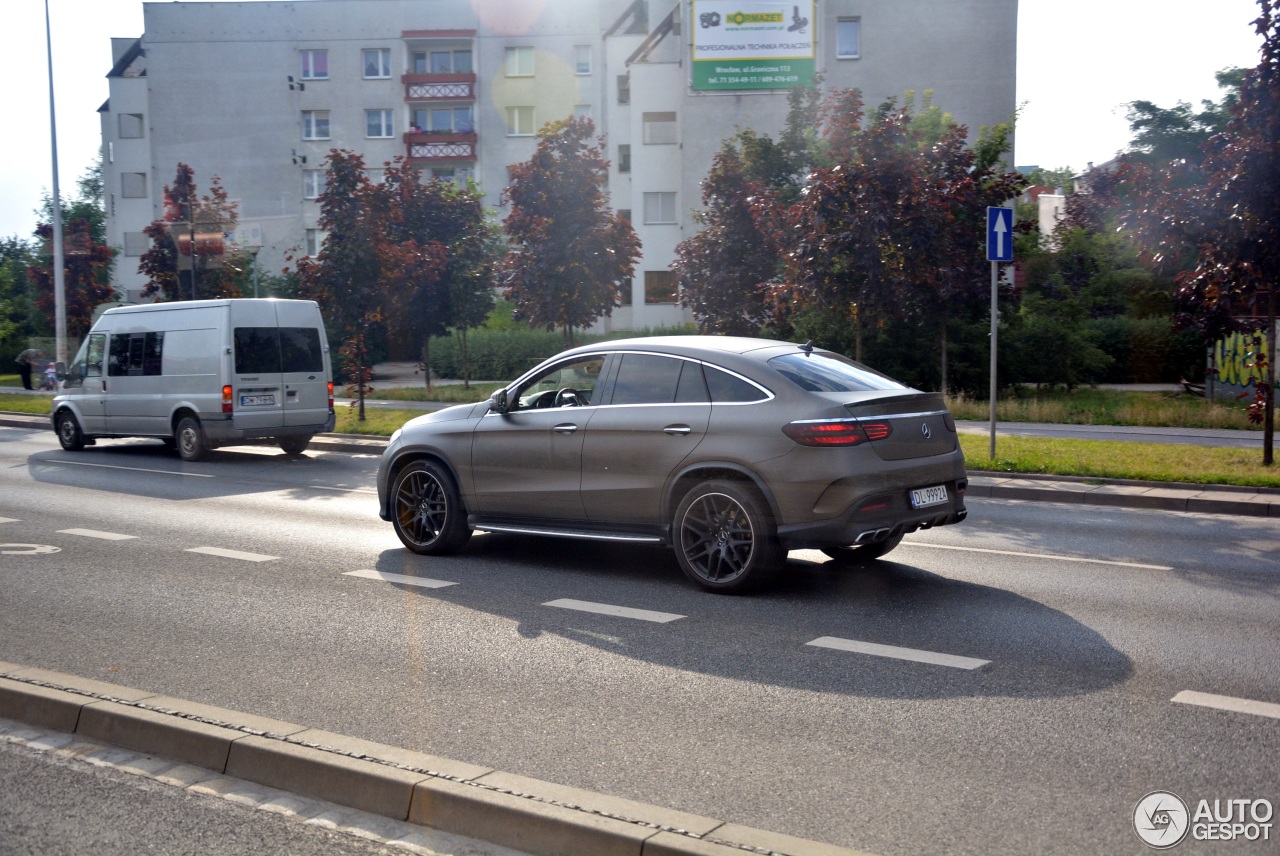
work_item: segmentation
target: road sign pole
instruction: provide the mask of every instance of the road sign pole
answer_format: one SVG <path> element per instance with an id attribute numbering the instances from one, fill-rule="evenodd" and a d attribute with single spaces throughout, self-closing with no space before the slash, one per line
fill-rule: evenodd
<path id="1" fill-rule="evenodd" d="M 996 414 L 997 392 L 997 348 L 998 326 L 998 262 L 991 261 L 990 357 L 989 402 L 989 430 L 990 438 L 989 459 L 994 461 L 996 454 Z"/>

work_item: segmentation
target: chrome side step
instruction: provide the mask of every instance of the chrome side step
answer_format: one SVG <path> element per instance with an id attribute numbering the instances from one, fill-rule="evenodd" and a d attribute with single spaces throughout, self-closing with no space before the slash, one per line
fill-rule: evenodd
<path id="1" fill-rule="evenodd" d="M 473 530 L 490 532 L 516 534 L 549 536 L 596 541 L 654 544 L 664 544 L 662 537 L 633 534 L 543 528 L 478 522 L 470 525 Z"/>

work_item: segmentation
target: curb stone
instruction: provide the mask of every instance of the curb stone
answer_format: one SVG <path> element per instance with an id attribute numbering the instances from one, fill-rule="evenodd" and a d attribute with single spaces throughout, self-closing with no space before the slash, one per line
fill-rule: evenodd
<path id="1" fill-rule="evenodd" d="M 1067 503 L 1099 507 L 1145 509 L 1267 518 L 1280 518 L 1280 489 L 1219 485 L 1206 485 L 1030 474 L 1012 474 L 970 469 L 967 497 Z M 323 434 L 314 436 L 308 450 L 380 456 L 389 439 L 374 435 Z M 40 429 L 50 428 L 47 415 L 0 413 L 0 426 Z"/>
<path id="2" fill-rule="evenodd" d="M 0 661 L 0 718 L 64 733 L 62 751 L 69 751 L 78 741 L 94 740 L 127 750 L 164 756 L 188 771 L 179 780 L 215 793 L 233 786 L 217 782 L 225 777 L 322 800 L 410 824 L 485 841 L 539 856 L 743 856 L 868 856 L 857 851 L 515 775 L 413 751 L 66 674 Z"/>

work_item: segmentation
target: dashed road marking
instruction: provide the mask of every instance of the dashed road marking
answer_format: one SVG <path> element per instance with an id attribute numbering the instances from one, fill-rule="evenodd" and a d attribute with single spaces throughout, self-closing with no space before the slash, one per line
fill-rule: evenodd
<path id="1" fill-rule="evenodd" d="M 904 541 L 903 546 L 917 547 L 933 549 L 950 550 L 999 555 L 1070 562 L 1096 564 L 1151 570 L 1168 571 L 1173 570 L 1171 566 L 1155 565 L 1067 556 L 1052 554 L 1040 554 L 951 545 L 946 545 L 912 541 Z"/>
<path id="2" fill-rule="evenodd" d="M 2 543 L 0 546 L 0 554 L 9 555 L 50 555 L 61 551 L 61 548 L 51 545 L 47 545 L 23 543 Z"/>
<path id="3" fill-rule="evenodd" d="M 262 562 L 276 560 L 278 557 L 213 547 L 202 546 L 185 550 L 189 552 L 253 562 Z"/>
<path id="4" fill-rule="evenodd" d="M 375 570 L 357 570 L 349 572 L 344 572 L 344 575 L 368 579 L 372 579 L 425 588 L 442 588 L 457 585 L 455 582 L 383 572 Z"/>
<path id="5" fill-rule="evenodd" d="M 76 529 L 57 530 L 61 534 L 67 534 L 112 541 L 118 541 L 135 539 L 139 536 L 128 535 L 87 529 Z"/>
<path id="6" fill-rule="evenodd" d="M 822 637 L 806 643 L 807 645 L 883 657 L 970 670 L 981 668 L 991 661 L 913 649 L 834 637 Z"/>
<path id="7" fill-rule="evenodd" d="M 1280 719 L 1280 704 L 1186 690 L 1180 692 L 1171 699 L 1172 702 L 1213 708 L 1226 711 L 1249 714 Z"/>
<path id="8" fill-rule="evenodd" d="M 0 523 L 5 523 L 20 522 L 19 520 L 14 518 L 0 517 Z"/>
<path id="9" fill-rule="evenodd" d="M 216 478 L 213 474 L 196 473 L 149 468 L 133 467 L 59 459 L 46 459 L 45 463 L 55 463 L 79 466 L 114 469 L 136 472 L 142 472 L 191 477 Z"/>
<path id="10" fill-rule="evenodd" d="M 590 602 L 571 599 L 557 599 L 541 605 L 618 617 L 622 617 L 658 623 L 666 623 L 687 617 L 683 615 Z"/>

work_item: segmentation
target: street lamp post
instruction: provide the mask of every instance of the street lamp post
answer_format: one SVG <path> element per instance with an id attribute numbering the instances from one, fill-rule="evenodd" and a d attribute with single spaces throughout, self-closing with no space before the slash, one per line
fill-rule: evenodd
<path id="1" fill-rule="evenodd" d="M 52 212 L 53 274 L 55 297 L 55 362 L 65 366 L 67 358 L 66 335 L 66 310 L 63 231 L 58 166 L 55 104 L 50 22 L 48 0 L 45 0 L 46 34 L 47 47 L 51 138 L 52 182 Z"/>

